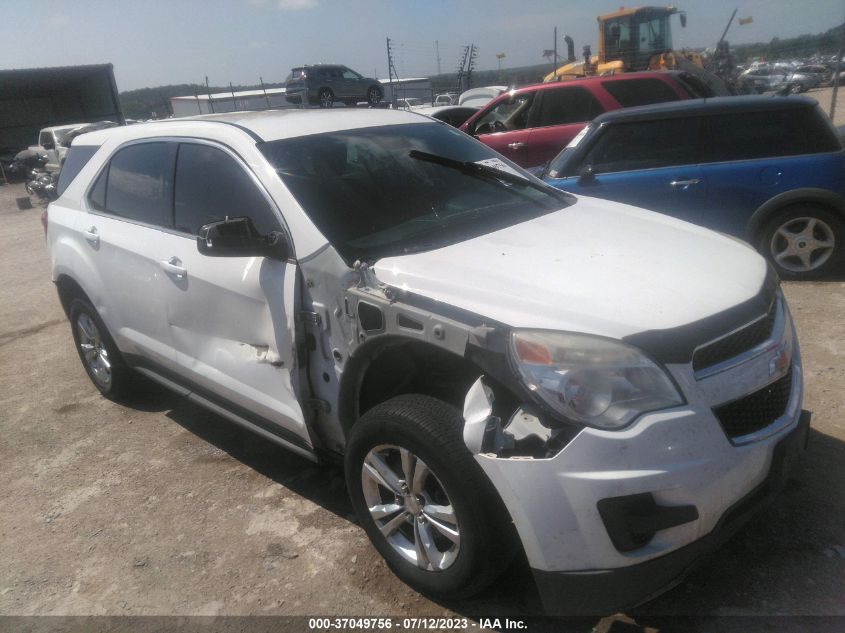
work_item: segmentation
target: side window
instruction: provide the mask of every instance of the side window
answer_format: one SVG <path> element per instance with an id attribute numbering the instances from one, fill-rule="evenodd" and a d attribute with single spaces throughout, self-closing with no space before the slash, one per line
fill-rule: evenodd
<path id="1" fill-rule="evenodd" d="M 57 195 L 61 196 L 73 180 L 98 150 L 99 146 L 74 145 L 68 150 L 64 164 L 61 169 L 56 189 Z"/>
<path id="2" fill-rule="evenodd" d="M 347 80 L 357 80 L 361 78 L 357 73 L 349 69 L 344 69 L 342 72 L 342 77 Z"/>
<path id="3" fill-rule="evenodd" d="M 535 117 L 534 127 L 542 127 L 583 122 L 591 120 L 603 112 L 603 108 L 591 93 L 583 88 L 575 87 L 560 88 L 541 91 L 539 109 Z"/>
<path id="4" fill-rule="evenodd" d="M 194 235 L 198 234 L 199 228 L 205 224 L 231 217 L 249 216 L 260 234 L 266 235 L 280 227 L 272 208 L 244 168 L 225 152 L 217 148 L 200 144 L 182 143 L 179 147 L 175 184 L 175 229 Z"/>
<path id="5" fill-rule="evenodd" d="M 771 111 L 736 113 L 713 116 L 706 119 L 707 128 L 703 137 L 702 152 L 702 162 L 720 162 L 836 151 L 842 147 L 830 127 L 815 108 L 808 107 Z"/>
<path id="6" fill-rule="evenodd" d="M 106 211 L 105 200 L 106 185 L 108 177 L 108 164 L 100 174 L 95 184 L 92 188 L 88 196 L 88 199 L 93 208 L 99 211 Z"/>
<path id="7" fill-rule="evenodd" d="M 663 120 L 610 125 L 580 163 L 579 168 L 591 164 L 595 173 L 604 173 L 648 169 L 696 163 L 699 120 L 695 119 L 669 119 Z"/>
<path id="8" fill-rule="evenodd" d="M 631 107 L 656 103 L 681 100 L 679 95 L 665 82 L 658 79 L 650 78 L 648 79 L 624 79 L 602 82 L 602 87 L 623 107 Z"/>
<path id="9" fill-rule="evenodd" d="M 39 136 L 39 145 L 43 146 L 52 142 L 53 142 L 52 135 L 46 131 L 42 131 Z"/>
<path id="10" fill-rule="evenodd" d="M 111 159 L 105 182 L 105 194 L 101 207 L 108 213 L 135 221 L 158 226 L 170 226 L 172 217 L 172 187 L 173 164 L 176 146 L 172 143 L 162 142 L 152 142 L 128 146 L 118 151 Z M 95 185 L 91 200 L 94 202 Z"/>
<path id="11" fill-rule="evenodd" d="M 501 101 L 476 121 L 474 133 L 481 134 L 524 129 L 528 123 L 528 116 L 534 95 L 533 93 L 516 95 Z"/>

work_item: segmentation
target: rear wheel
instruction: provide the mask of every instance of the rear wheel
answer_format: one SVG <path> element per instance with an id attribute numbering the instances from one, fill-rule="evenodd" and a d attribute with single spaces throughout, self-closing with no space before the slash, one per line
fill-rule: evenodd
<path id="1" fill-rule="evenodd" d="M 382 91 L 376 87 L 372 87 L 368 89 L 367 96 L 367 102 L 371 105 L 376 105 L 382 100 L 383 96 Z"/>
<path id="2" fill-rule="evenodd" d="M 762 251 L 774 266 L 781 277 L 787 279 L 810 279 L 822 277 L 834 271 L 842 264 L 845 241 L 845 223 L 840 215 L 824 207 L 812 204 L 804 204 L 791 207 L 775 215 L 766 225 L 763 231 L 760 245 Z"/>
<path id="3" fill-rule="evenodd" d="M 372 543 L 400 579 L 421 592 L 458 598 L 478 593 L 497 577 L 512 559 L 516 546 L 516 540 L 505 509 L 489 481 L 464 445 L 461 432 L 462 418 L 459 412 L 444 402 L 422 395 L 398 396 L 368 411 L 351 431 L 346 458 L 346 477 L 352 503 Z"/>
<path id="4" fill-rule="evenodd" d="M 74 340 L 78 354 L 89 377 L 100 392 L 107 397 L 114 398 L 124 395 L 129 391 L 132 378 L 130 369 L 126 367 L 118 350 L 97 312 L 89 302 L 79 297 L 71 301 L 69 308 L 69 315 Z"/>
<path id="5" fill-rule="evenodd" d="M 324 88 L 319 91 L 318 96 L 318 101 L 321 108 L 329 108 L 333 107 L 334 96 L 331 90 L 327 88 Z"/>

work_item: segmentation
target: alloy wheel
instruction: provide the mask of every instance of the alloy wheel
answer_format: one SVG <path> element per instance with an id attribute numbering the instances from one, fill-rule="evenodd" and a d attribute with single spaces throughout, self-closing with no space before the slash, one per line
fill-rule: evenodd
<path id="1" fill-rule="evenodd" d="M 77 317 L 76 325 L 79 341 L 79 345 L 89 371 L 96 381 L 104 388 L 108 388 L 112 380 L 112 368 L 107 349 L 100 332 L 92 318 L 87 313 L 82 313 Z"/>
<path id="2" fill-rule="evenodd" d="M 362 464 L 361 479 L 365 501 L 374 522 L 391 547 L 411 564 L 428 571 L 443 571 L 454 563 L 460 549 L 460 531 L 453 506 L 443 485 L 422 459 L 407 449 L 393 445 L 380 445 L 369 451 Z"/>
<path id="3" fill-rule="evenodd" d="M 812 217 L 796 217 L 788 220 L 775 230 L 769 246 L 771 255 L 774 261 L 785 270 L 798 273 L 806 273 L 817 269 L 823 265 L 832 255 L 836 246 L 834 232 L 828 224 L 820 219 Z"/>

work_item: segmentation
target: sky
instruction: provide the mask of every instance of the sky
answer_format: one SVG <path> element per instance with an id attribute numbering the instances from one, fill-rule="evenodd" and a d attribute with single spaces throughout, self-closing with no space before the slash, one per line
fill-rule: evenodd
<path id="1" fill-rule="evenodd" d="M 544 63 L 543 50 L 553 48 L 553 28 L 558 27 L 559 51 L 564 51 L 563 35 L 573 36 L 578 56 L 584 44 L 597 45 L 596 15 L 618 9 L 622 1 L 586 0 L 31 0 L 0 0 L 0 39 L 3 51 L 0 68 L 24 68 L 102 63 L 113 63 L 119 91 L 170 84 L 208 82 L 216 86 L 282 82 L 293 66 L 325 62 L 345 64 L 365 75 L 387 78 L 386 37 L 392 40 L 397 72 L 404 78 L 438 73 L 437 48 L 442 72 L 455 71 L 464 46 L 473 42 L 478 48 L 477 69 L 496 69 L 496 53 L 505 53 L 502 68 Z M 753 17 L 753 23 L 739 26 L 735 21 L 726 39 L 734 44 L 819 33 L 845 21 L 845 0 L 677 0 L 677 6 L 688 13 L 688 27 L 681 29 L 676 17 L 673 21 L 674 48 L 712 46 L 718 40 L 733 10 L 738 7 L 737 17 Z"/>

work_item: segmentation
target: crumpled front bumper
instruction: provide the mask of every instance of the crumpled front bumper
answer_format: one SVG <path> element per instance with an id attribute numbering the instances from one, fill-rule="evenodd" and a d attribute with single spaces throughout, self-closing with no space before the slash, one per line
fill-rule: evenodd
<path id="1" fill-rule="evenodd" d="M 712 531 L 699 539 L 668 554 L 626 567 L 580 571 L 549 571 L 534 569 L 533 573 L 544 608 L 549 615 L 601 615 L 634 607 L 674 587 L 708 554 L 717 549 L 748 521 L 759 509 L 771 502 L 784 485 L 795 459 L 805 450 L 811 414 L 804 410 L 798 424 L 775 444 L 767 476 L 754 489 L 728 508 Z"/>
<path id="2" fill-rule="evenodd" d="M 559 453 L 549 459 L 478 453 L 476 459 L 495 486 L 512 517 L 547 610 L 552 613 L 596 615 L 639 604 L 674 585 L 702 555 L 718 546 L 780 488 L 795 456 L 804 448 L 810 414 L 803 411 L 803 370 L 794 329 L 784 303 L 770 339 L 759 350 L 727 363 L 717 372 L 695 373 L 690 364 L 666 366 L 688 400 L 683 406 L 644 415 L 627 429 L 612 431 L 584 427 Z M 789 381 L 783 392 L 785 406 L 772 422 L 748 435 L 730 436 L 715 413 L 724 405 L 751 396 L 774 381 Z"/>

